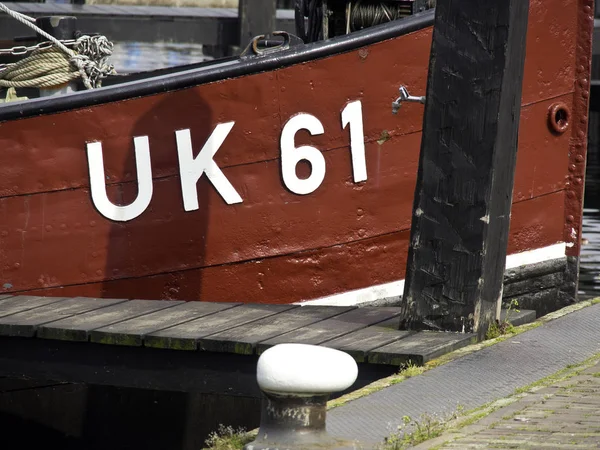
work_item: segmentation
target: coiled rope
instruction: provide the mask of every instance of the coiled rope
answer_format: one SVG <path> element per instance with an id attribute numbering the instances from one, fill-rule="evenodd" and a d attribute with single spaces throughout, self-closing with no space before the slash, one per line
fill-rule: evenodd
<path id="1" fill-rule="evenodd" d="M 75 51 L 68 48 L 61 42 L 34 24 L 35 19 L 12 10 L 0 2 L 0 11 L 4 12 L 34 30 L 53 43 L 51 47 L 36 49 L 27 57 L 11 65 L 7 65 L 0 73 L 0 87 L 11 87 L 15 88 L 30 87 L 50 87 L 60 85 L 81 77 L 84 85 L 88 89 L 101 87 L 102 79 L 111 74 L 115 73 L 113 66 L 107 62 L 108 57 L 112 54 L 113 44 L 103 36 L 81 36 L 75 43 Z"/>
<path id="2" fill-rule="evenodd" d="M 411 11 L 412 6 L 408 5 L 403 2 L 384 2 L 386 1 L 377 2 L 373 0 L 367 1 L 357 0 L 350 3 L 350 13 L 348 19 L 350 31 L 355 31 L 399 19 L 414 12 Z M 428 0 L 425 5 L 425 9 L 435 8 L 436 0 Z"/>
<path id="3" fill-rule="evenodd" d="M 345 10 L 345 34 L 387 22 L 399 19 L 416 12 L 412 10 L 413 6 L 410 2 L 367 0 L 351 0 L 346 3 Z M 323 38 L 323 16 L 332 17 L 332 9 L 324 11 L 323 0 L 294 0 L 296 33 L 305 43 L 315 42 Z M 435 7 L 437 0 L 426 0 L 424 9 L 430 9 Z"/>

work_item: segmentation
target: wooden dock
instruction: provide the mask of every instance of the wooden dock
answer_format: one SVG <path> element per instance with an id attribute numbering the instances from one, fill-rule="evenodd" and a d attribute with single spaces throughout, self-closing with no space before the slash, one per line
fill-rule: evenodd
<path id="1" fill-rule="evenodd" d="M 255 376 L 257 357 L 269 347 L 281 343 L 300 343 L 326 346 L 348 352 L 359 364 L 359 378 L 351 391 L 397 371 L 399 366 L 410 361 L 420 364 L 476 341 L 475 334 L 443 332 L 398 331 L 400 307 L 353 307 L 278 305 L 198 302 L 20 296 L 0 296 L 0 377 L 7 377 L 170 391 L 212 393 L 253 397 L 259 397 Z M 511 322 L 516 325 L 536 319 L 534 311 L 522 311 L 511 316 Z"/>
<path id="2" fill-rule="evenodd" d="M 307 306 L 165 301 L 14 296 L 0 299 L 0 335 L 3 339 L 16 337 L 122 346 L 249 355 L 258 355 L 271 346 L 281 343 L 301 343 L 326 346 L 346 351 L 354 356 L 357 362 L 396 365 L 411 361 L 419 365 L 442 354 L 473 342 L 473 335 L 461 333 L 411 332 L 397 330 L 399 307 L 365 307 Z"/>

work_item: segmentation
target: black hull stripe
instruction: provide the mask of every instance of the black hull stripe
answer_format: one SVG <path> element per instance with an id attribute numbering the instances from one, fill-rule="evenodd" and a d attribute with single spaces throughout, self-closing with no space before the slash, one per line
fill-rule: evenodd
<path id="1" fill-rule="evenodd" d="M 89 91 L 80 91 L 55 97 L 40 98 L 22 102 L 9 103 L 0 106 L 0 122 L 59 112 L 175 90 L 213 82 L 277 69 L 350 51 L 420 30 L 433 25 L 434 9 L 404 19 L 380 25 L 347 35 L 320 42 L 298 46 L 282 52 L 264 56 L 244 59 L 230 59 L 218 64 L 213 64 L 189 69 L 189 66 L 182 66 L 181 71 L 111 86 Z"/>

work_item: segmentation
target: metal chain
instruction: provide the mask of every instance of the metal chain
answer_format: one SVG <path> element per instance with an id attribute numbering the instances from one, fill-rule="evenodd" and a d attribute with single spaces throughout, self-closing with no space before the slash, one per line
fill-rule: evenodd
<path id="1" fill-rule="evenodd" d="M 39 49 L 48 48 L 54 45 L 51 41 L 45 41 L 35 45 L 29 46 L 16 46 L 11 48 L 5 49 L 0 49 L 0 56 L 5 55 L 24 55 L 35 50 Z M 74 39 L 69 40 L 61 40 L 60 42 L 64 45 L 68 47 L 73 47 L 77 41 Z"/>
<path id="2" fill-rule="evenodd" d="M 100 61 L 95 61 L 81 51 L 77 52 L 67 47 L 59 40 L 49 34 L 31 22 L 31 18 L 10 9 L 0 1 L 0 11 L 2 11 L 29 27 L 53 43 L 55 47 L 64 52 L 69 58 L 70 63 L 74 65 L 80 73 L 84 86 L 88 89 L 92 89 L 101 86 L 101 80 L 115 71 L 112 65 L 107 64 L 106 59 L 112 52 L 113 44 L 106 40 L 105 36 L 83 36 L 76 41 L 84 51 L 91 50 L 94 56 L 99 57 Z M 6 74 L 14 70 L 14 68 L 24 62 L 20 61 L 9 68 L 6 68 L 1 72 L 4 83 L 11 83 L 5 79 Z M 53 50 L 44 48 L 38 49 L 28 57 L 26 63 L 30 63 L 29 59 L 39 53 Z M 16 50 L 23 52 L 23 47 Z"/>
<path id="3" fill-rule="evenodd" d="M 75 55 L 73 51 L 67 48 L 57 39 L 45 31 L 40 28 L 33 22 L 31 22 L 31 17 L 22 14 L 12 10 L 4 4 L 0 2 L 0 10 L 4 12 L 35 31 L 40 35 L 51 41 L 59 48 L 72 58 Z"/>

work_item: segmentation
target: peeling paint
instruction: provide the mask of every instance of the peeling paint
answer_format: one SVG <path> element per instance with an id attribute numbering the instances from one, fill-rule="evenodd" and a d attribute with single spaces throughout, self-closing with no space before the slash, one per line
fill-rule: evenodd
<path id="1" fill-rule="evenodd" d="M 571 237 L 574 241 L 577 237 L 577 230 L 576 232 L 575 228 L 571 228 Z"/>
<path id="2" fill-rule="evenodd" d="M 379 139 L 377 140 L 377 144 L 382 145 L 390 139 L 390 136 L 388 131 L 387 130 L 383 130 L 381 134 Z"/>

